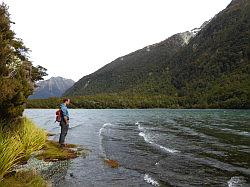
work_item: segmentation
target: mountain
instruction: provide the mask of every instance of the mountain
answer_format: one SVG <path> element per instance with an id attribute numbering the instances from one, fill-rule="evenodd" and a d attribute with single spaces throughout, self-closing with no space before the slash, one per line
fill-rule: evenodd
<path id="1" fill-rule="evenodd" d="M 192 99 L 194 103 L 202 103 L 219 107 L 248 108 L 250 107 L 250 65 L 249 61 L 250 53 L 250 36 L 249 32 L 250 26 L 250 0 L 233 0 L 228 6 L 228 7 L 215 16 L 195 37 L 172 58 L 169 67 L 171 70 L 171 82 L 177 90 L 178 96 L 188 96 Z"/>
<path id="2" fill-rule="evenodd" d="M 70 79 L 66 79 L 61 77 L 51 77 L 50 79 L 38 82 L 37 85 L 37 86 L 33 94 L 34 95 L 29 96 L 29 99 L 39 99 L 53 97 L 59 97 L 68 89 L 75 83 L 74 81 Z"/>
<path id="3" fill-rule="evenodd" d="M 246 108 L 250 108 L 250 68 L 249 64 L 250 48 L 249 27 L 250 29 L 250 4 L 249 0 L 233 0 L 229 5 L 212 19 L 204 23 L 201 27 L 187 32 L 176 34 L 165 40 L 159 43 L 151 45 L 117 59 L 89 75 L 85 76 L 66 91 L 64 95 L 71 96 L 81 96 L 103 94 L 134 95 L 162 95 L 177 98 L 180 106 L 189 107 L 203 106 L 205 107 Z"/>
<path id="4" fill-rule="evenodd" d="M 139 50 L 124 56 L 120 57 L 93 73 L 84 77 L 77 82 L 73 87 L 66 91 L 65 95 L 88 95 L 102 93 L 107 93 L 122 92 L 127 90 L 133 88 L 139 84 L 142 84 L 149 76 L 156 75 L 159 70 L 164 63 L 168 60 L 182 47 L 188 43 L 189 39 L 194 36 L 193 32 L 186 32 L 182 33 L 176 34 L 169 38 L 159 43 L 151 45 Z M 169 89 L 169 94 L 171 91 Z"/>

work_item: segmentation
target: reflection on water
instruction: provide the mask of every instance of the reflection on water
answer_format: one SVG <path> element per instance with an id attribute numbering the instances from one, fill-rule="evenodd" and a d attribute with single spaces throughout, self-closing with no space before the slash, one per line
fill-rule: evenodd
<path id="1" fill-rule="evenodd" d="M 154 186 L 233 186 L 246 185 L 250 184 L 250 110 L 179 110 L 153 109 L 143 110 L 135 109 L 111 110 L 113 109 L 100 110 L 75 109 L 70 111 L 70 128 L 66 142 L 81 144 L 92 151 L 86 159 L 80 158 L 72 160 L 67 171 L 65 178 L 60 182 L 59 186 Z M 57 123 L 54 123 L 55 114 L 55 110 L 45 110 L 31 109 L 25 111 L 25 115 L 32 119 L 41 127 L 52 133 L 56 133 L 54 140 L 58 139 L 60 129 Z M 116 169 L 110 168 L 102 162 L 105 157 L 119 162 L 120 167 Z"/>

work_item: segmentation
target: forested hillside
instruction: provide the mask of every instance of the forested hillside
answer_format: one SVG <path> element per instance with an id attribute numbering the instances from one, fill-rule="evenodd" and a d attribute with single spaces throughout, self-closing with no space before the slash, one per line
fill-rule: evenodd
<path id="1" fill-rule="evenodd" d="M 123 99 L 128 98 L 133 103 L 142 103 L 154 97 L 158 97 L 158 103 L 166 103 L 159 106 L 163 107 L 206 108 L 250 108 L 250 70 L 249 66 L 250 46 L 249 30 L 250 26 L 250 2 L 247 0 L 233 0 L 224 10 L 219 13 L 212 19 L 204 24 L 198 33 L 188 32 L 176 34 L 162 42 L 144 48 L 119 58 L 108 64 L 97 71 L 79 80 L 75 85 L 65 92 L 64 96 L 70 97 L 81 96 L 82 99 L 90 97 L 93 98 L 114 98 L 107 101 L 104 105 L 108 107 L 113 107 L 111 100 L 117 100 L 118 104 Z"/>
<path id="2" fill-rule="evenodd" d="M 244 0 L 234 0 L 227 8 L 215 16 L 206 27 L 193 38 L 188 45 L 182 48 L 171 61 L 171 66 L 170 64 L 172 84 L 178 91 L 178 96 L 188 96 L 193 99 L 195 103 L 202 103 L 210 105 L 243 108 L 248 107 L 249 109 L 250 91 L 250 65 L 249 61 L 250 51 L 250 40 L 249 36 L 250 22 L 250 1 Z"/>
<path id="3" fill-rule="evenodd" d="M 84 77 L 80 80 L 71 88 L 64 95 L 89 95 L 103 93 L 116 93 L 125 92 L 133 88 L 135 92 L 140 90 L 134 88 L 138 85 L 143 84 L 148 77 L 152 77 L 155 82 L 159 73 L 159 72 L 164 64 L 169 62 L 169 59 L 194 35 L 190 32 L 183 33 L 177 34 L 161 42 L 144 48 L 119 58 L 108 64 L 92 74 Z M 172 87 L 167 84 L 164 93 L 170 94 L 173 92 Z M 151 93 L 151 90 L 144 90 L 146 92 Z M 170 81 L 168 80 L 161 80 L 164 81 Z"/>

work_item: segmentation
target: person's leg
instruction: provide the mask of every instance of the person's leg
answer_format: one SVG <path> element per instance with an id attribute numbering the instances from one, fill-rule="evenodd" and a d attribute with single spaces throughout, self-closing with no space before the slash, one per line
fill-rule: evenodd
<path id="1" fill-rule="evenodd" d="M 63 140 L 63 125 L 64 125 L 61 121 L 60 123 L 61 131 L 59 139 L 59 144 L 62 144 Z"/>
<path id="2" fill-rule="evenodd" d="M 69 127 L 68 123 L 67 126 L 64 122 L 60 123 L 61 129 L 61 131 L 59 140 L 59 144 L 63 145 L 65 141 L 65 137 L 66 137 L 68 130 L 68 125 Z"/>

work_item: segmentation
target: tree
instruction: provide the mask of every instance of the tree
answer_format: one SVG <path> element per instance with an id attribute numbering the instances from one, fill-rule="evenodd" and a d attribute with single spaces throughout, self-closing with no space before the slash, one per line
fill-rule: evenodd
<path id="1" fill-rule="evenodd" d="M 34 86 L 36 81 L 44 79 L 42 78 L 46 75 L 46 69 L 41 66 L 34 67 L 30 61 L 28 56 L 29 50 L 23 43 L 21 39 L 15 37 L 14 31 L 10 28 L 13 23 L 10 19 L 10 15 L 8 12 L 8 6 L 4 2 L 0 6 L 0 87 L 0 121 L 11 121 L 16 119 L 21 116 L 28 96 L 33 93 Z"/>

